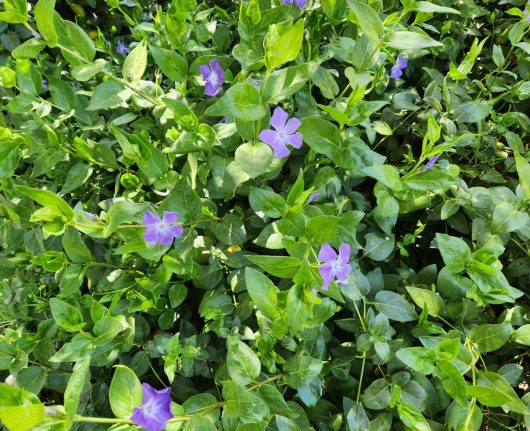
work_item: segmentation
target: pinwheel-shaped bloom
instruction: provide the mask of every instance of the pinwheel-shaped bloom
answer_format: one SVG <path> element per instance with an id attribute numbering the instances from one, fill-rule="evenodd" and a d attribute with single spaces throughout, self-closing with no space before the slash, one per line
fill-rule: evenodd
<path id="1" fill-rule="evenodd" d="M 208 65 L 204 64 L 199 66 L 199 70 L 201 74 L 205 84 L 205 95 L 213 97 L 217 95 L 220 91 L 224 82 L 224 71 L 220 65 L 219 61 L 216 59 L 211 59 Z"/>
<path id="2" fill-rule="evenodd" d="M 295 3 L 298 7 L 300 9 L 301 9 L 306 5 L 307 1 L 308 0 L 282 0 L 282 4 L 291 4 Z"/>
<path id="3" fill-rule="evenodd" d="M 274 155 L 277 158 L 283 158 L 290 154 L 290 149 L 286 146 L 289 145 L 295 148 L 300 148 L 302 145 L 302 133 L 295 133 L 301 124 L 300 120 L 294 117 L 288 120 L 288 114 L 280 107 L 276 107 L 270 121 L 270 125 L 275 129 L 264 129 L 259 135 L 260 140 L 267 144 L 273 149 Z"/>
<path id="4" fill-rule="evenodd" d="M 402 76 L 403 72 L 402 71 L 407 67 L 408 63 L 408 59 L 400 56 L 399 55 L 396 61 L 396 64 L 392 67 L 390 77 L 394 79 L 397 79 Z"/>
<path id="5" fill-rule="evenodd" d="M 133 423 L 149 431 L 160 431 L 166 428 L 166 421 L 174 417 L 171 411 L 171 405 L 170 388 L 166 388 L 161 390 L 156 390 L 148 384 L 142 384 L 143 396 L 142 405 L 133 409 L 131 420 Z"/>
<path id="6" fill-rule="evenodd" d="M 146 242 L 150 245 L 162 244 L 163 245 L 168 246 L 172 244 L 174 238 L 182 236 L 183 232 L 183 226 L 174 224 L 178 221 L 178 212 L 164 212 L 162 219 L 157 215 L 150 211 L 146 211 L 142 224 L 147 228 L 143 236 Z"/>
<path id="7" fill-rule="evenodd" d="M 338 256 L 334 249 L 328 243 L 324 243 L 321 248 L 317 259 L 323 264 L 319 268 L 319 272 L 323 280 L 322 290 L 328 290 L 330 284 L 334 281 L 338 284 L 343 284 L 347 282 L 347 277 L 352 271 L 352 269 L 348 262 L 350 258 L 351 250 L 350 246 L 346 243 L 340 244 Z"/>
<path id="8" fill-rule="evenodd" d="M 123 42 L 119 41 L 117 44 L 116 48 L 116 52 L 124 56 L 127 56 L 130 52 L 129 48 L 127 48 L 127 47 Z"/>
<path id="9" fill-rule="evenodd" d="M 433 168 L 440 156 L 440 154 L 438 154 L 429 159 L 429 160 L 425 166 L 424 165 L 424 170 L 427 171 Z"/>

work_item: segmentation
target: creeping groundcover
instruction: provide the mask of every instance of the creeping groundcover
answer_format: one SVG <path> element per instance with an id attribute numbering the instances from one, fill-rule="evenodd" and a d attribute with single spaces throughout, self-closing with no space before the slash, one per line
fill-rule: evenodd
<path id="1" fill-rule="evenodd" d="M 525 0 L 31 0 L 0 0 L 0 429 L 10 431 L 521 431 L 530 429 L 530 4 Z"/>

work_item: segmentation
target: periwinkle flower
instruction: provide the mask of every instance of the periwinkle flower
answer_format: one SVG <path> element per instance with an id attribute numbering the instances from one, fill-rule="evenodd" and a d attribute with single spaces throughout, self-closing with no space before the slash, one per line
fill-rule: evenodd
<path id="1" fill-rule="evenodd" d="M 424 170 L 427 171 L 433 168 L 440 156 L 440 154 L 436 155 L 431 158 L 430 159 L 424 167 Z"/>
<path id="2" fill-rule="evenodd" d="M 87 211 L 83 211 L 84 216 L 89 219 L 94 221 L 98 220 L 97 219 L 96 215 L 93 214 Z"/>
<path id="3" fill-rule="evenodd" d="M 134 424 L 144 428 L 148 431 L 160 431 L 166 428 L 166 421 L 174 417 L 173 413 L 171 411 L 170 387 L 160 390 L 156 390 L 148 384 L 142 384 L 143 394 L 142 405 L 133 409 L 131 420 Z"/>
<path id="4" fill-rule="evenodd" d="M 309 198 L 308 203 L 312 203 L 314 201 L 318 198 L 319 194 L 318 192 L 314 192 L 316 193 L 312 193 Z"/>
<path id="5" fill-rule="evenodd" d="M 262 130 L 259 135 L 260 140 L 267 144 L 273 149 L 274 155 L 277 158 L 282 158 L 287 156 L 291 153 L 287 146 L 288 145 L 298 149 L 302 146 L 302 133 L 295 133 L 301 124 L 300 120 L 294 117 L 288 120 L 288 114 L 280 107 L 276 107 L 270 121 L 270 125 L 276 130 L 268 129 Z"/>
<path id="6" fill-rule="evenodd" d="M 299 9 L 301 9 L 306 5 L 307 1 L 308 0 L 282 0 L 282 4 L 293 4 L 293 1 Z"/>
<path id="7" fill-rule="evenodd" d="M 400 55 L 397 57 L 396 64 L 391 68 L 391 72 L 390 77 L 393 79 L 397 79 L 403 75 L 403 70 L 407 67 L 408 63 L 408 59 Z"/>
<path id="8" fill-rule="evenodd" d="M 320 289 L 327 291 L 329 289 L 329 285 L 334 281 L 338 284 L 345 284 L 347 281 L 347 277 L 352 271 L 352 269 L 348 262 L 350 258 L 351 250 L 350 246 L 346 243 L 340 244 L 338 256 L 334 249 L 328 243 L 324 243 L 321 248 L 318 257 L 319 262 L 323 263 L 319 268 L 319 272 L 323 280 L 323 284 Z"/>
<path id="9" fill-rule="evenodd" d="M 116 52 L 124 56 L 127 56 L 130 52 L 129 48 L 121 41 L 120 40 L 117 44 L 116 48 Z"/>
<path id="10" fill-rule="evenodd" d="M 147 228 L 143 236 L 146 242 L 151 245 L 161 244 L 165 246 L 170 246 L 175 238 L 182 236 L 183 232 L 183 227 L 180 225 L 175 225 L 179 216 L 177 212 L 164 212 L 162 219 L 157 215 L 150 211 L 147 211 L 144 216 L 142 224 Z"/>
<path id="11" fill-rule="evenodd" d="M 224 71 L 220 65 L 219 61 L 216 59 L 211 59 L 208 65 L 204 64 L 199 66 L 199 70 L 201 74 L 205 84 L 205 95 L 213 97 L 217 95 L 221 91 L 222 85 L 224 82 Z"/>
<path id="12" fill-rule="evenodd" d="M 523 18 L 526 19 L 527 22 L 530 22 L 530 13 L 529 9 L 530 3 L 526 5 L 528 6 L 523 10 Z"/>
<path id="13" fill-rule="evenodd" d="M 45 91 L 48 89 L 48 84 L 47 80 L 43 79 L 42 80 L 42 90 Z"/>

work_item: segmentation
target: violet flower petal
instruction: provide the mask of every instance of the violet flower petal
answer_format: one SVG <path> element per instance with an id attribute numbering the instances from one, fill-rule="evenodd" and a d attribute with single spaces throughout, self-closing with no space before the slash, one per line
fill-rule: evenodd
<path id="1" fill-rule="evenodd" d="M 390 76 L 393 79 L 397 79 L 403 75 L 403 73 L 401 69 L 396 65 L 394 65 L 393 67 L 392 65 Z"/>
<path id="2" fill-rule="evenodd" d="M 321 248 L 319 252 L 318 259 L 321 262 L 330 263 L 334 263 L 337 259 L 337 254 L 333 248 L 327 243 L 324 243 Z"/>
<path id="3" fill-rule="evenodd" d="M 331 264 L 327 264 L 319 267 L 319 272 L 323 280 L 323 283 L 321 287 L 322 290 L 328 290 L 329 286 L 333 280 L 335 275 L 334 272 L 333 266 Z"/>
<path id="4" fill-rule="evenodd" d="M 401 69 L 405 69 L 407 67 L 408 63 L 408 59 L 399 55 L 397 58 L 396 62 L 396 66 Z"/>
<path id="5" fill-rule="evenodd" d="M 165 246 L 169 246 L 172 244 L 174 236 L 171 233 L 168 228 L 164 228 L 166 229 L 161 229 L 159 232 L 159 243 Z"/>
<path id="6" fill-rule="evenodd" d="M 316 193 L 312 193 L 309 198 L 308 203 L 310 203 L 314 201 L 318 198 L 319 194 L 318 192 L 314 192 Z"/>
<path id="7" fill-rule="evenodd" d="M 337 262 L 342 265 L 345 265 L 349 263 L 351 253 L 351 249 L 350 245 L 346 243 L 342 243 L 339 248 L 339 250 Z"/>
<path id="8" fill-rule="evenodd" d="M 142 225 L 147 227 L 149 226 L 153 226 L 158 225 L 162 222 L 161 221 L 160 217 L 154 213 L 150 211 L 146 211 L 143 218 Z"/>
<path id="9" fill-rule="evenodd" d="M 300 149 L 303 143 L 302 136 L 302 134 L 297 133 L 295 134 L 286 136 L 285 141 L 289 144 L 295 148 Z"/>
<path id="10" fill-rule="evenodd" d="M 158 244 L 159 236 L 159 231 L 157 227 L 152 226 L 147 228 L 143 235 L 143 237 L 147 244 L 151 245 L 155 245 Z"/>
<path id="11" fill-rule="evenodd" d="M 280 106 L 276 107 L 274 111 L 270 121 L 270 125 L 274 127 L 277 131 L 283 131 L 287 120 L 288 116 L 287 112 L 282 109 Z"/>
<path id="12" fill-rule="evenodd" d="M 165 211 L 163 214 L 162 222 L 168 225 L 173 224 L 177 222 L 179 216 L 178 212 L 171 212 Z"/>
<path id="13" fill-rule="evenodd" d="M 286 122 L 284 129 L 283 129 L 286 134 L 294 134 L 300 126 L 302 122 L 298 119 L 293 117 Z"/>
<path id="14" fill-rule="evenodd" d="M 271 147 L 276 144 L 277 138 L 278 133 L 275 131 L 271 129 L 266 129 L 261 131 L 259 135 L 259 139 L 263 142 L 271 146 Z"/>
<path id="15" fill-rule="evenodd" d="M 183 228 L 181 225 L 178 225 L 174 226 L 170 226 L 168 229 L 169 233 L 174 237 L 177 238 L 182 236 L 183 232 Z"/>
<path id="16" fill-rule="evenodd" d="M 338 281 L 338 282 L 343 283 L 347 282 L 347 278 L 350 273 L 352 272 L 352 267 L 348 264 L 337 267 L 335 270 L 335 274 Z"/>
<path id="17" fill-rule="evenodd" d="M 274 156 L 279 159 L 287 156 L 290 154 L 290 150 L 287 147 L 283 142 L 277 140 L 277 141 L 272 144 L 268 144 L 273 150 Z"/>

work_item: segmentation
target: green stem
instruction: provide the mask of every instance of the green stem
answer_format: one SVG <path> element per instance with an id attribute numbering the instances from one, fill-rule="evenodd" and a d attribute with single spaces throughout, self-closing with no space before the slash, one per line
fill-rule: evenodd
<path id="1" fill-rule="evenodd" d="M 357 394 L 356 398 L 356 402 L 359 403 L 360 399 L 362 384 L 363 377 L 366 359 L 366 352 L 363 352 L 362 363 L 360 376 L 358 386 Z"/>

